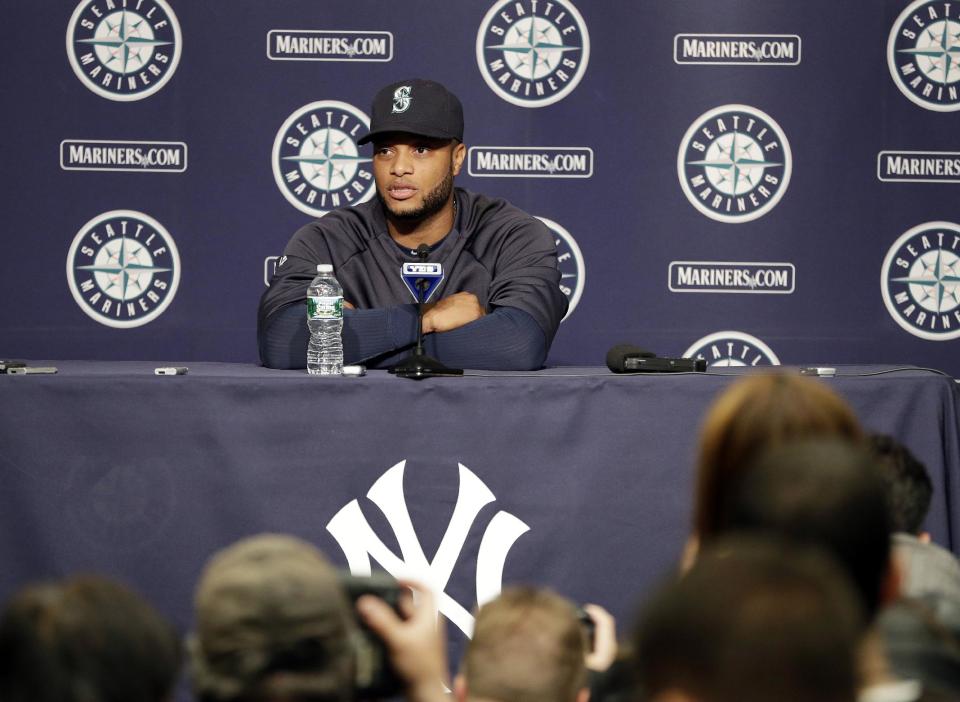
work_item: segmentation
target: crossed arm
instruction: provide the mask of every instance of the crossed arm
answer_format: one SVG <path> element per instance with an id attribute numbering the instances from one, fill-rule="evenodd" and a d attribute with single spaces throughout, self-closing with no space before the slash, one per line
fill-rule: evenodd
<path id="1" fill-rule="evenodd" d="M 547 341 L 543 330 L 531 315 L 515 307 L 496 307 L 488 314 L 472 293 L 462 292 L 443 298 L 425 312 L 423 323 L 425 351 L 451 367 L 494 370 L 527 370 L 542 367 L 547 352 Z M 378 309 L 344 310 L 344 363 L 366 363 L 372 367 L 388 367 L 399 361 L 416 342 L 417 309 L 415 305 L 409 304 Z M 303 304 L 291 304 L 281 308 L 261 322 L 259 337 L 261 361 L 266 367 L 292 369 L 305 367 L 308 335 Z"/>

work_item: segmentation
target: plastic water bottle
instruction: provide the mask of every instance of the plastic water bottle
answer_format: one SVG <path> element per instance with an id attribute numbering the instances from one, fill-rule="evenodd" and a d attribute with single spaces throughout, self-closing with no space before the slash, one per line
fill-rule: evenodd
<path id="1" fill-rule="evenodd" d="M 343 316 L 343 290 L 333 274 L 333 265 L 320 263 L 317 267 L 317 275 L 309 285 L 307 293 L 307 322 L 310 333 L 307 351 L 307 373 L 318 375 L 341 375 L 343 362 L 342 332 Z"/>

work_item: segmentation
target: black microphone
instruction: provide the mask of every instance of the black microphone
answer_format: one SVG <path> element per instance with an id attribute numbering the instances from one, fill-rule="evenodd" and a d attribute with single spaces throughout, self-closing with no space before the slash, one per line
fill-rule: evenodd
<path id="1" fill-rule="evenodd" d="M 424 293 L 430 285 L 430 281 L 426 279 L 422 278 L 416 281 L 416 287 L 419 294 L 418 299 L 419 306 L 418 311 L 421 318 L 423 313 L 422 306 Z M 431 251 L 431 247 L 425 243 L 421 243 L 415 251 L 415 255 L 419 258 L 421 262 L 426 262 Z M 422 351 L 422 338 L 418 338 L 418 347 Z"/>
<path id="2" fill-rule="evenodd" d="M 606 359 L 607 367 L 614 373 L 652 372 L 656 373 L 675 372 L 704 372 L 706 368 L 706 361 L 702 359 L 676 358 L 661 358 L 650 352 L 635 346 L 627 344 L 615 345 L 607 354 Z"/>
<path id="3" fill-rule="evenodd" d="M 628 344 L 617 344 L 610 349 L 606 355 L 606 364 L 609 369 L 614 372 L 628 372 L 625 367 L 625 363 L 628 358 L 652 358 L 656 354 L 636 346 Z"/>
<path id="4" fill-rule="evenodd" d="M 425 243 L 418 246 L 414 253 L 420 259 L 421 263 L 404 263 L 401 269 L 401 276 L 408 288 L 416 299 L 418 308 L 417 323 L 417 341 L 412 353 L 389 371 L 400 377 L 416 379 L 438 376 L 450 376 L 463 375 L 463 369 L 452 369 L 425 353 L 423 345 L 423 335 L 422 328 L 425 302 L 443 280 L 442 265 L 438 263 L 427 263 L 426 259 L 431 251 L 431 247 Z"/>

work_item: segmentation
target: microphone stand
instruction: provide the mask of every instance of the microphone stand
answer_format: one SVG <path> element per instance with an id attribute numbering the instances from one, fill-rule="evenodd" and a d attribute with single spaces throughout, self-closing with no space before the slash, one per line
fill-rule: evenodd
<path id="1" fill-rule="evenodd" d="M 438 360 L 426 354 L 423 347 L 423 337 L 424 295 L 430 283 L 424 279 L 419 279 L 416 285 L 418 293 L 417 298 L 418 307 L 417 330 L 417 342 L 412 354 L 388 371 L 400 377 L 421 380 L 428 377 L 449 376 L 463 376 L 463 369 L 450 369 Z M 420 252 L 420 260 L 426 260 L 426 252 Z"/>

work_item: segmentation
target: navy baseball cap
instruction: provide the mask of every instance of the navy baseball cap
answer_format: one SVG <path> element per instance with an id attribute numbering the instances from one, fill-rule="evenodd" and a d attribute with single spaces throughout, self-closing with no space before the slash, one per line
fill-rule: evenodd
<path id="1" fill-rule="evenodd" d="M 381 89 L 373 99 L 371 125 L 369 133 L 358 140 L 358 144 L 365 144 L 381 134 L 391 132 L 402 132 L 435 138 L 463 140 L 463 110 L 459 99 L 438 82 L 422 79 L 412 79 L 393 83 Z"/>

